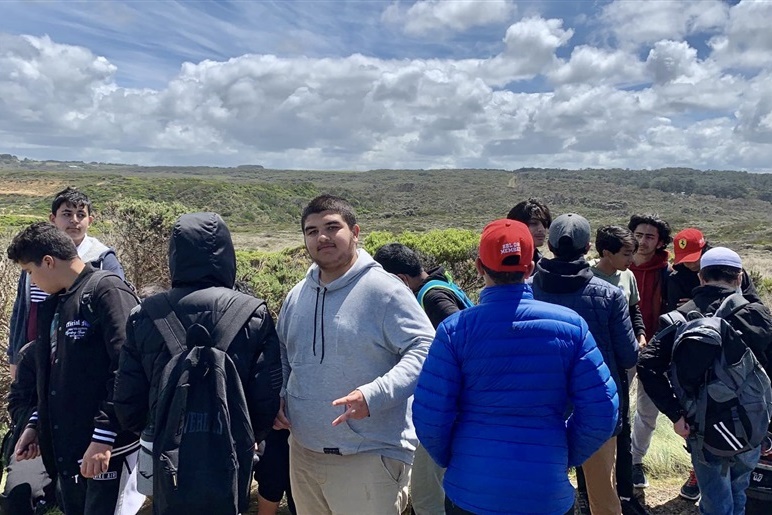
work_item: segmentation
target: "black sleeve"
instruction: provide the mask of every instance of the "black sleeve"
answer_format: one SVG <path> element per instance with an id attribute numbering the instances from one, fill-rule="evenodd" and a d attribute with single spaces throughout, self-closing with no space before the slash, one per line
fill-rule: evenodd
<path id="1" fill-rule="evenodd" d="M 743 341 L 754 354 L 760 363 L 768 372 L 772 371 L 772 315 L 768 309 L 761 303 L 753 303 L 747 305 L 733 316 L 729 320 L 730 325 L 742 334 Z"/>
<path id="2" fill-rule="evenodd" d="M 758 294 L 754 284 L 749 274 L 743 269 L 742 272 L 742 278 L 741 287 L 743 295 L 745 296 L 758 298 Z"/>
<path id="3" fill-rule="evenodd" d="M 126 325 L 126 338 L 120 353 L 118 369 L 116 376 L 113 403 L 116 416 L 122 429 L 138 433 L 142 431 L 146 425 L 149 409 L 149 400 L 150 382 L 143 368 L 141 355 L 138 349 L 135 328 L 138 321 L 143 315 L 139 310 L 131 315 Z"/>
<path id="4" fill-rule="evenodd" d="M 672 421 L 676 422 L 681 416 L 681 406 L 674 393 L 667 374 L 670 367 L 673 343 L 674 331 L 666 335 L 661 331 L 648 342 L 641 352 L 637 368 L 637 373 L 645 391 L 649 396 L 656 407 Z"/>
<path id="5" fill-rule="evenodd" d="M 107 276 L 99 282 L 97 291 L 94 292 L 95 312 L 98 316 L 99 326 L 106 351 L 110 361 L 110 373 L 105 387 L 106 395 L 94 417 L 94 428 L 117 433 L 120 426 L 115 414 L 113 401 L 115 384 L 115 378 L 119 365 L 119 356 L 126 339 L 126 324 L 132 309 L 139 303 L 124 281 L 114 276 Z"/>
<path id="6" fill-rule="evenodd" d="M 455 295 L 449 291 L 439 288 L 432 288 L 425 293 L 424 300 L 424 309 L 435 329 L 449 316 L 461 309 L 458 305 Z"/>
<path id="7" fill-rule="evenodd" d="M 639 304 L 637 303 L 630 306 L 630 316 L 636 338 L 642 335 L 646 335 L 646 330 Z"/>
<path id="8" fill-rule="evenodd" d="M 249 338 L 252 348 L 258 349 L 251 370 L 245 393 L 247 403 L 255 436 L 257 442 L 264 440 L 270 431 L 279 408 L 279 395 L 282 385 L 282 368 L 279 341 L 273 319 L 264 303 L 256 312 L 248 324 Z"/>
<path id="9" fill-rule="evenodd" d="M 35 346 L 35 342 L 31 342 L 26 345 L 19 351 L 18 356 L 16 378 L 10 386 L 8 397 L 8 410 L 13 424 L 21 424 L 26 425 L 28 420 L 31 408 L 34 409 L 37 405 L 37 396 Z"/>

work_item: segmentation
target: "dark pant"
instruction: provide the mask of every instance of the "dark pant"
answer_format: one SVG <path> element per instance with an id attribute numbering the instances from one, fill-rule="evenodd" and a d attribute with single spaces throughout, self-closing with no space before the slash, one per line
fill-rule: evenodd
<path id="1" fill-rule="evenodd" d="M 280 502 L 286 492 L 289 510 L 294 515 L 296 511 L 290 487 L 289 458 L 289 447 L 288 442 L 289 430 L 271 430 L 265 441 L 265 450 L 254 470 L 254 477 L 258 484 L 258 494 L 270 502 Z"/>
<path id="2" fill-rule="evenodd" d="M 67 515 L 106 515 L 114 513 L 120 492 L 122 474 L 130 473 L 126 467 L 126 461 L 122 455 L 111 458 L 107 472 L 94 479 L 87 479 L 80 475 L 74 476 L 59 475 L 58 480 L 63 510 Z"/>
<path id="3" fill-rule="evenodd" d="M 621 431 L 617 437 L 616 471 L 617 489 L 617 494 L 623 498 L 632 498 L 634 494 L 633 480 L 632 475 L 632 449 L 631 430 L 629 406 L 629 386 L 626 370 L 622 369 L 620 372 L 619 396 L 620 400 L 620 415 L 622 418 L 622 424 Z"/>
<path id="4" fill-rule="evenodd" d="M 445 511 L 446 515 L 475 515 L 474 513 L 463 509 L 454 504 L 446 495 L 445 500 Z M 567 511 L 565 515 L 574 515 L 574 507 L 572 506 L 569 511 Z"/>

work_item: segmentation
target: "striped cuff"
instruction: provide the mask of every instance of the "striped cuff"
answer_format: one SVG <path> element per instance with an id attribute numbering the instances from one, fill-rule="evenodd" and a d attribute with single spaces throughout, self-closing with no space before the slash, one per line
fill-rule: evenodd
<path id="1" fill-rule="evenodd" d="M 97 443 L 113 445 L 117 436 L 117 433 L 112 431 L 98 428 L 95 428 L 92 437 L 91 441 Z"/>
<path id="2" fill-rule="evenodd" d="M 39 411 L 35 410 L 30 417 L 26 426 L 26 428 L 29 428 L 36 429 L 38 421 L 38 412 Z"/>

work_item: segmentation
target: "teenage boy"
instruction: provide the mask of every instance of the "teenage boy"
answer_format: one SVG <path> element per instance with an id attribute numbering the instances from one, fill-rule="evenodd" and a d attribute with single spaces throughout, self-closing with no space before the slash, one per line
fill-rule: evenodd
<path id="1" fill-rule="evenodd" d="M 274 429 L 290 429 L 290 466 L 291 486 L 298 513 L 320 515 L 336 513 L 357 513 L 400 514 L 406 508 L 411 467 L 417 440 L 411 417 L 412 394 L 434 333 L 432 325 L 410 290 L 357 246 L 360 231 L 352 205 L 340 197 L 322 195 L 312 200 L 303 210 L 301 224 L 306 248 L 313 262 L 305 278 L 290 291 L 281 309 L 278 326 L 284 370 L 283 406 L 278 413 Z"/>
<path id="2" fill-rule="evenodd" d="M 629 268 L 633 261 L 633 257 L 638 247 L 638 243 L 630 230 L 620 226 L 603 226 L 596 231 L 595 246 L 600 258 L 591 262 L 590 268 L 594 276 L 620 288 L 624 294 L 629 307 L 630 317 L 637 340 L 641 346 L 645 343 L 645 330 L 639 304 L 639 294 L 635 277 Z M 627 370 L 619 369 L 619 379 L 620 415 L 622 422 L 622 428 L 617 438 L 616 476 L 617 482 L 617 492 L 620 498 L 623 515 L 642 515 L 647 512 L 634 495 L 632 471 L 631 429 L 629 411 L 629 379 Z"/>
<path id="3" fill-rule="evenodd" d="M 590 247 L 591 231 L 589 222 L 579 214 L 570 213 L 558 216 L 552 224 L 548 241 L 549 249 L 555 257 L 551 259 L 544 258 L 536 265 L 537 271 L 533 283 L 533 294 L 535 299 L 563 306 L 574 310 L 585 320 L 609 369 L 618 391 L 623 384 L 621 378 L 627 369 L 636 365 L 638 354 L 638 346 L 630 320 L 628 302 L 621 289 L 593 276 L 589 264 L 584 257 Z M 586 461 L 582 467 L 584 473 L 591 512 L 595 515 L 620 515 L 622 511 L 621 501 L 616 490 L 615 470 L 617 442 L 616 436 L 621 430 L 621 417 L 620 425 L 609 440 Z M 622 398 L 619 405 L 623 406 L 626 401 Z"/>
<path id="4" fill-rule="evenodd" d="M 694 452 L 691 456 L 694 472 L 701 488 L 700 496 L 700 514 L 744 514 L 746 499 L 745 491 L 749 484 L 751 471 L 755 468 L 760 456 L 760 446 L 733 457 L 731 461 L 716 456 L 704 449 L 704 460 Z M 638 367 L 639 378 L 654 403 L 673 423 L 674 431 L 689 441 L 693 438 L 690 427 L 695 425 L 696 421 L 684 419 L 685 409 L 676 398 L 669 376 L 673 355 L 674 333 L 662 332 L 643 350 Z M 713 314 L 727 297 L 737 292 L 741 282 L 742 263 L 738 254 L 728 248 L 715 247 L 701 256 L 699 274 L 701 285 L 693 290 L 693 298 L 676 309 L 685 319 L 689 313 L 696 312 L 705 315 Z M 725 320 L 741 335 L 743 342 L 766 370 L 770 372 L 769 350 L 772 345 L 772 315 L 756 296 L 744 295 L 748 303 L 732 312 Z M 686 375 L 702 377 L 702 372 L 694 372 L 705 364 L 697 355 L 689 360 L 683 360 L 682 366 L 693 363 L 695 370 L 683 369 Z"/>
<path id="5" fill-rule="evenodd" d="M 673 241 L 674 253 L 673 270 L 669 275 L 667 281 L 668 304 L 671 310 L 683 305 L 692 299 L 695 288 L 700 286 L 699 274 L 701 257 L 706 252 L 712 248 L 704 237 L 703 233 L 698 228 L 686 228 L 675 235 Z M 700 488 L 693 468 L 679 491 L 679 496 L 692 501 L 700 499 Z M 744 295 L 753 297 L 757 296 L 753 282 L 743 268 L 742 275 L 741 289 Z"/>
<path id="6" fill-rule="evenodd" d="M 399 243 L 392 243 L 383 246 L 375 253 L 374 259 L 383 266 L 386 271 L 397 276 L 419 297 L 419 302 L 429 317 L 435 329 L 449 316 L 467 307 L 460 296 L 461 294 L 443 267 L 435 267 L 427 272 L 423 267 L 418 255 L 411 248 Z M 434 515 L 443 513 L 445 495 L 442 486 L 444 470 L 434 462 L 419 441 L 414 458 L 410 488 L 411 506 L 416 515 Z"/>
<path id="7" fill-rule="evenodd" d="M 615 385 L 585 321 L 569 308 L 534 300 L 531 288 L 525 281 L 533 270 L 533 239 L 524 223 L 502 218 L 487 225 L 482 232 L 476 268 L 485 281 L 479 304 L 456 313 L 440 324 L 416 388 L 413 415 L 420 440 L 436 462 L 447 469 L 444 480 L 447 515 L 463 515 L 487 513 L 573 514 L 574 491 L 567 478 L 567 468 L 582 464 L 609 439 L 617 423 L 617 398 Z M 569 405 L 574 409 L 566 421 Z"/>
<path id="8" fill-rule="evenodd" d="M 140 308 L 134 311 L 128 320 L 126 342 L 121 351 L 119 368 L 115 388 L 115 411 L 123 427 L 136 433 L 141 433 L 148 423 L 155 422 L 155 409 L 161 393 L 158 388 L 161 375 L 172 356 L 154 321 L 150 304 L 172 307 L 184 329 L 198 323 L 212 334 L 218 322 L 232 310 L 239 310 L 249 296 L 233 289 L 236 277 L 236 257 L 230 232 L 222 218 L 215 213 L 191 213 L 180 216 L 172 230 L 169 248 L 169 264 L 172 287 L 169 291 L 147 297 Z M 278 341 L 273 320 L 265 304 L 261 303 L 243 324 L 242 328 L 229 345 L 227 352 L 233 359 L 243 390 L 256 442 L 262 441 L 268 434 L 279 406 L 279 393 L 281 386 L 281 364 Z M 245 514 L 249 503 L 249 485 L 251 481 L 251 469 L 240 464 L 238 478 L 238 507 Z M 154 499 L 157 513 L 160 499 L 157 494 Z M 174 505 L 164 509 L 176 513 Z"/>
<path id="9" fill-rule="evenodd" d="M 547 205 L 535 198 L 530 198 L 517 204 L 511 209 L 507 215 L 508 219 L 520 221 L 527 226 L 534 240 L 534 253 L 533 262 L 538 263 L 542 256 L 538 248 L 543 245 L 547 237 L 550 226 L 552 222 L 552 216 Z"/>
<path id="10" fill-rule="evenodd" d="M 698 273 L 700 268 L 700 260 L 702 255 L 712 247 L 698 228 L 686 228 L 675 235 L 673 240 L 674 254 L 673 269 L 668 278 L 667 284 L 668 302 L 669 309 L 674 309 L 691 299 L 693 290 L 700 285 Z M 747 273 L 743 268 L 741 289 L 744 295 L 757 295 L 754 284 Z"/>
<path id="11" fill-rule="evenodd" d="M 79 257 L 85 262 L 90 263 L 92 267 L 112 271 L 124 279 L 124 272 L 116 257 L 114 250 L 106 246 L 96 239 L 87 235 L 88 229 L 94 220 L 92 205 L 87 195 L 71 186 L 56 194 L 49 215 L 50 222 L 71 237 L 78 251 Z M 36 339 L 36 322 L 39 304 L 48 296 L 43 290 L 29 280 L 28 274 L 22 273 L 19 279 L 10 324 L 10 338 L 7 352 L 10 364 L 11 378 L 15 377 L 17 352 L 27 343 Z"/>
<path id="12" fill-rule="evenodd" d="M 636 214 L 631 217 L 628 225 L 639 245 L 630 268 L 635 276 L 639 291 L 641 312 L 646 331 L 645 337 L 648 342 L 657 332 L 659 316 L 669 311 L 667 303 L 667 278 L 670 270 L 668 261 L 669 257 L 666 247 L 671 241 L 671 230 L 668 223 L 655 214 Z M 632 432 L 633 480 L 635 487 L 644 488 L 649 485 L 643 468 L 643 459 L 649 448 L 659 412 L 639 383 L 637 387 L 637 401 Z"/>
<path id="13" fill-rule="evenodd" d="M 113 387 L 119 352 L 125 340 L 126 319 L 138 302 L 128 285 L 115 274 L 95 270 L 80 258 L 72 238 L 46 221 L 31 225 L 15 236 L 7 252 L 9 259 L 19 264 L 30 279 L 50 296 L 38 307 L 36 351 L 37 408 L 15 447 L 16 458 L 20 461 L 42 455 L 47 470 L 56 472 L 65 514 L 101 515 L 110 513 L 133 514 L 141 507 L 144 497 L 136 492 L 135 466 L 139 444 L 136 433 L 121 431 L 113 408 Z"/>

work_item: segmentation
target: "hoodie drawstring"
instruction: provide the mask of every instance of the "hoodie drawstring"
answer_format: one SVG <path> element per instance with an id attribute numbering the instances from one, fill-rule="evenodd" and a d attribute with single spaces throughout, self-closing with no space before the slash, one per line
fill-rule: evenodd
<path id="1" fill-rule="evenodd" d="M 324 321 L 324 311 L 326 296 L 327 289 L 325 286 L 322 297 L 321 330 L 321 335 L 322 347 L 320 364 L 323 362 L 325 354 L 325 344 Z"/>
<path id="2" fill-rule="evenodd" d="M 323 362 L 325 353 L 325 345 L 324 322 L 324 308 L 326 297 L 327 288 L 325 287 L 322 294 L 321 323 L 321 355 L 320 364 Z M 312 348 L 314 357 L 316 355 L 316 339 L 317 333 L 316 326 L 317 328 L 318 305 L 318 300 L 321 287 L 316 287 L 316 297 L 314 317 L 314 330 Z"/>

